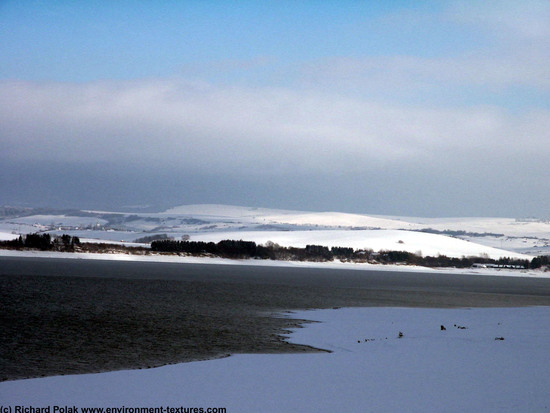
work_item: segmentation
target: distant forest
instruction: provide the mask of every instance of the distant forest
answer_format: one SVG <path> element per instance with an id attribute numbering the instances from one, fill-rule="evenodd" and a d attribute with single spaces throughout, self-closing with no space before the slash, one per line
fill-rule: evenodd
<path id="1" fill-rule="evenodd" d="M 422 256 L 404 251 L 385 251 L 375 252 L 371 250 L 357 250 L 347 247 L 329 247 L 317 245 L 308 245 L 304 248 L 290 247 L 284 247 L 270 242 L 265 245 L 258 245 L 251 241 L 224 240 L 217 243 L 209 242 L 189 241 L 159 240 L 151 243 L 151 250 L 164 253 L 183 253 L 191 255 L 208 255 L 227 258 L 252 259 L 265 259 L 287 261 L 305 261 L 324 262 L 337 260 L 345 262 L 367 262 L 375 264 L 394 264 L 415 265 L 429 267 L 447 267 L 466 268 L 471 267 L 475 264 L 485 264 L 500 267 L 510 267 L 528 269 L 535 269 L 549 264 L 549 256 L 536 257 L 531 260 L 515 259 L 505 257 L 497 260 L 486 257 L 468 257 L 456 258 L 443 255 L 433 256 Z"/>
<path id="2" fill-rule="evenodd" d="M 68 252 L 121 253 L 141 255 L 157 254 L 228 258 L 233 259 L 249 259 L 295 261 L 329 262 L 334 261 L 380 264 L 391 264 L 414 265 L 428 267 L 444 267 L 467 268 L 471 267 L 476 263 L 499 268 L 535 269 L 550 265 L 550 256 L 537 256 L 531 260 L 503 258 L 497 260 L 486 257 L 468 257 L 456 258 L 443 255 L 433 256 L 423 256 L 404 251 L 389 251 L 357 250 L 347 247 L 329 247 L 318 245 L 308 245 L 304 248 L 292 247 L 285 247 L 269 242 L 264 245 L 259 245 L 252 241 L 234 240 L 224 240 L 217 243 L 196 241 L 179 241 L 168 239 L 151 241 L 151 248 L 141 247 L 133 247 L 104 243 L 81 243 L 79 238 L 68 235 L 54 236 L 46 233 L 42 234 L 29 234 L 10 241 L 0 241 L 0 248 L 21 250 L 32 249 Z"/>

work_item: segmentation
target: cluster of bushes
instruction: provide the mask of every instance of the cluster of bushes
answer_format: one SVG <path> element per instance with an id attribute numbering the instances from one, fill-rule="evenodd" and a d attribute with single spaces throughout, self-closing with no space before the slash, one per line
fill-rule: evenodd
<path id="1" fill-rule="evenodd" d="M 101 243 L 82 243 L 80 246 L 80 252 L 96 253 L 113 254 L 117 253 L 128 254 L 141 255 L 145 255 L 149 253 L 149 249 L 144 247 L 138 247 L 121 245 L 117 244 Z"/>
<path id="2" fill-rule="evenodd" d="M 44 251 L 48 250 L 52 251 L 71 252 L 112 253 L 139 254 L 142 255 L 149 253 L 149 249 L 144 247 L 131 247 L 106 243 L 82 243 L 78 237 L 65 234 L 61 236 L 53 236 L 47 233 L 35 233 L 24 236 L 20 236 L 16 239 L 8 241 L 0 241 L 0 248 L 15 249 L 19 250 L 24 249 L 38 249 Z"/>
<path id="3" fill-rule="evenodd" d="M 25 248 L 45 250 L 49 250 L 53 249 L 53 245 L 51 235 L 46 233 L 42 234 L 34 233 L 36 234 L 29 234 L 24 237 L 20 235 L 17 239 L 2 242 L 3 245 L 10 248 L 20 249 Z"/>
<path id="4" fill-rule="evenodd" d="M 55 249 L 69 251 L 74 251 L 75 247 L 79 247 L 81 244 L 79 237 L 71 236 L 67 234 L 63 234 L 62 236 L 54 239 L 53 243 Z"/>
<path id="5" fill-rule="evenodd" d="M 434 256 L 429 256 L 423 257 L 419 255 L 404 251 L 382 251 L 377 260 L 383 263 L 402 263 L 412 265 L 416 265 L 428 267 L 444 267 L 467 268 L 471 267 L 475 264 L 485 264 L 504 267 L 541 268 L 532 266 L 532 262 L 524 259 L 513 259 L 506 257 L 502 257 L 497 260 L 485 257 L 463 257 L 459 258 L 442 255 Z"/>
<path id="6" fill-rule="evenodd" d="M 150 243 L 153 241 L 170 239 L 174 239 L 171 237 L 164 233 L 165 234 L 158 234 L 147 236 L 142 237 L 134 240 L 135 243 Z"/>
<path id="7" fill-rule="evenodd" d="M 417 231 L 426 233 L 446 235 L 456 237 L 464 236 L 479 237 L 485 237 L 489 236 L 496 237 L 504 237 L 504 234 L 497 233 L 483 232 L 485 233 L 470 232 L 462 230 L 439 230 L 431 228 L 425 228 Z"/>
<path id="8" fill-rule="evenodd" d="M 217 243 L 209 242 L 185 241 L 163 240 L 160 240 L 151 242 L 151 250 L 159 252 L 182 253 L 186 253 L 192 255 L 212 255 L 229 258 L 264 258 L 260 251 L 262 247 L 253 242 L 247 241 L 224 240 Z"/>
<path id="9" fill-rule="evenodd" d="M 192 255 L 212 255 L 227 258 L 250 258 L 280 260 L 323 261 L 332 261 L 336 255 L 340 257 L 345 253 L 353 254 L 353 249 L 349 248 L 341 248 L 332 250 L 324 246 L 312 245 L 308 245 L 304 248 L 284 247 L 271 243 L 267 245 L 258 245 L 254 242 L 250 241 L 234 240 L 223 240 L 217 243 L 210 242 L 192 241 L 159 240 L 151 242 L 151 250 L 157 252 L 180 253 L 184 253 Z"/>
<path id="10" fill-rule="evenodd" d="M 538 256 L 533 258 L 530 264 L 530 268 L 535 269 L 540 268 L 543 266 L 550 266 L 550 256 Z"/>
<path id="11" fill-rule="evenodd" d="M 24 237 L 20 235 L 17 239 L 7 241 L 3 241 L 0 245 L 8 248 L 19 249 L 27 248 L 30 249 L 38 249 L 43 251 L 47 250 L 66 251 L 74 251 L 75 247 L 79 247 L 81 244 L 79 238 L 64 234 L 60 237 L 53 237 L 48 233 L 34 233 L 32 234 L 28 234 Z"/>

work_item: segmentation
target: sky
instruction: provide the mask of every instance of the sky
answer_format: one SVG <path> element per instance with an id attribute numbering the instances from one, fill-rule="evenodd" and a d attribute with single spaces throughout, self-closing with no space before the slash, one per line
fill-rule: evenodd
<path id="1" fill-rule="evenodd" d="M 213 1 L 2 1 L 0 10 L 0 205 L 82 208 L 166 208 L 180 204 L 213 203 L 306 210 L 406 216 L 497 216 L 550 218 L 550 1 L 537 1 Z"/>

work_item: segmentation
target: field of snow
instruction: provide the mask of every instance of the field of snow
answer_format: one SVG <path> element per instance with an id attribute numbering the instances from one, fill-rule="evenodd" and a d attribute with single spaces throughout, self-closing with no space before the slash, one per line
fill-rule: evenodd
<path id="1" fill-rule="evenodd" d="M 320 213 L 302 213 L 279 215 L 267 215 L 263 218 L 266 222 L 275 223 L 280 223 L 296 225 L 324 226 L 339 227 L 363 227 L 393 229 L 420 229 L 423 227 L 417 224 L 382 218 L 362 215 L 339 213 L 329 213 L 324 212 Z"/>
<path id="2" fill-rule="evenodd" d="M 89 216 L 84 217 L 59 214 L 27 216 L 0 220 L 0 237 L 7 239 L 12 235 L 43 231 L 58 234 L 66 233 L 80 238 L 130 243 L 142 237 L 157 234 L 165 234 L 176 239 L 188 234 L 193 240 L 214 241 L 225 239 L 240 239 L 263 243 L 270 241 L 286 246 L 302 247 L 308 244 L 349 247 L 356 249 L 389 250 L 400 250 L 432 256 L 440 254 L 454 257 L 487 255 L 492 258 L 508 257 L 529 259 L 533 256 L 550 253 L 550 222 L 504 218 L 427 218 L 374 216 L 333 212 L 314 212 L 292 211 L 221 205 L 185 205 L 159 213 L 145 213 L 133 214 L 99 211 L 85 211 Z M 445 234 L 431 234 L 417 231 L 428 228 L 439 231 L 465 231 L 469 233 L 452 237 Z"/>
<path id="3" fill-rule="evenodd" d="M 484 255 L 497 259 L 503 256 L 507 256 L 512 258 L 531 259 L 530 256 L 485 246 L 451 237 L 414 231 L 394 230 L 321 230 L 317 231 L 272 231 L 266 232 L 250 231 L 207 233 L 192 235 L 191 240 L 210 242 L 218 242 L 224 239 L 239 239 L 251 241 L 261 244 L 271 241 L 282 246 L 304 247 L 309 244 L 315 244 L 331 247 L 335 246 L 350 247 L 355 249 L 390 250 L 406 251 L 426 256 L 436 256 L 440 254 L 451 257 L 476 256 Z"/>
<path id="4" fill-rule="evenodd" d="M 162 406 L 193 408 L 226 408 L 228 412 L 365 412 L 422 412 L 431 411 L 526 412 L 545 411 L 550 408 L 550 393 L 547 388 L 550 377 L 550 361 L 547 352 L 550 347 L 550 307 L 532 307 L 528 308 L 448 309 L 362 308 L 297 312 L 292 317 L 320 321 L 296 330 L 290 336 L 291 341 L 329 350 L 332 353 L 288 354 L 240 354 L 222 359 L 165 366 L 160 368 L 13 381 L 0 383 L 0 398 L 3 406 L 151 407 Z"/>
<path id="5" fill-rule="evenodd" d="M 546 236 L 550 235 L 550 221 L 530 219 L 501 218 L 481 217 L 430 218 L 414 217 L 409 217 L 377 216 L 381 218 L 399 221 L 406 223 L 413 223 L 420 225 L 424 228 L 431 228 L 439 230 L 460 230 L 477 233 L 495 233 L 513 237 L 533 237 Z"/>
<path id="6" fill-rule="evenodd" d="M 18 238 L 18 235 L 10 233 L 4 232 L 0 232 L 0 241 L 7 241 L 12 240 Z"/>
<path id="7" fill-rule="evenodd" d="M 207 204 L 205 205 L 186 205 L 170 209 L 161 214 L 166 216 L 177 215 L 200 217 L 205 219 L 228 220 L 238 220 L 239 222 L 301 225 L 339 227 L 364 227 L 386 229 L 416 229 L 431 228 L 443 231 L 445 230 L 464 231 L 478 233 L 497 233 L 512 237 L 550 237 L 550 221 L 527 219 L 480 217 L 434 218 L 382 216 L 333 212 L 317 212 L 276 210 L 260 208 Z"/>
<path id="8" fill-rule="evenodd" d="M 230 219 L 241 218 L 239 219 L 248 218 L 252 220 L 268 215 L 292 215 L 301 212 L 299 211 L 282 210 L 263 208 L 247 207 L 230 205 L 214 204 L 193 204 L 179 206 L 169 209 L 162 213 L 163 215 L 170 216 L 178 215 L 202 217 L 203 218 L 223 218 Z"/>
<path id="9" fill-rule="evenodd" d="M 66 215 L 31 215 L 33 216 L 28 216 L 17 218 L 17 223 L 31 225 L 36 224 L 41 225 L 64 226 L 80 226 L 80 227 L 105 225 L 107 222 L 106 220 L 93 217 L 67 216 Z"/>

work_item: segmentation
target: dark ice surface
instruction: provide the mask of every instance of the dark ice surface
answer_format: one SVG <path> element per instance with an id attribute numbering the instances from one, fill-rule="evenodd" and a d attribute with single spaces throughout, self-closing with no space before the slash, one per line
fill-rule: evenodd
<path id="1" fill-rule="evenodd" d="M 219 357 L 235 353 L 296 352 L 318 351 L 309 347 L 287 343 L 281 334 L 306 322 L 285 317 L 285 311 L 299 309 L 362 306 L 461 307 L 550 305 L 550 279 L 526 277 L 504 277 L 458 274 L 258 266 L 137 262 L 127 261 L 0 257 L 0 380 L 159 366 L 165 364 Z"/>

